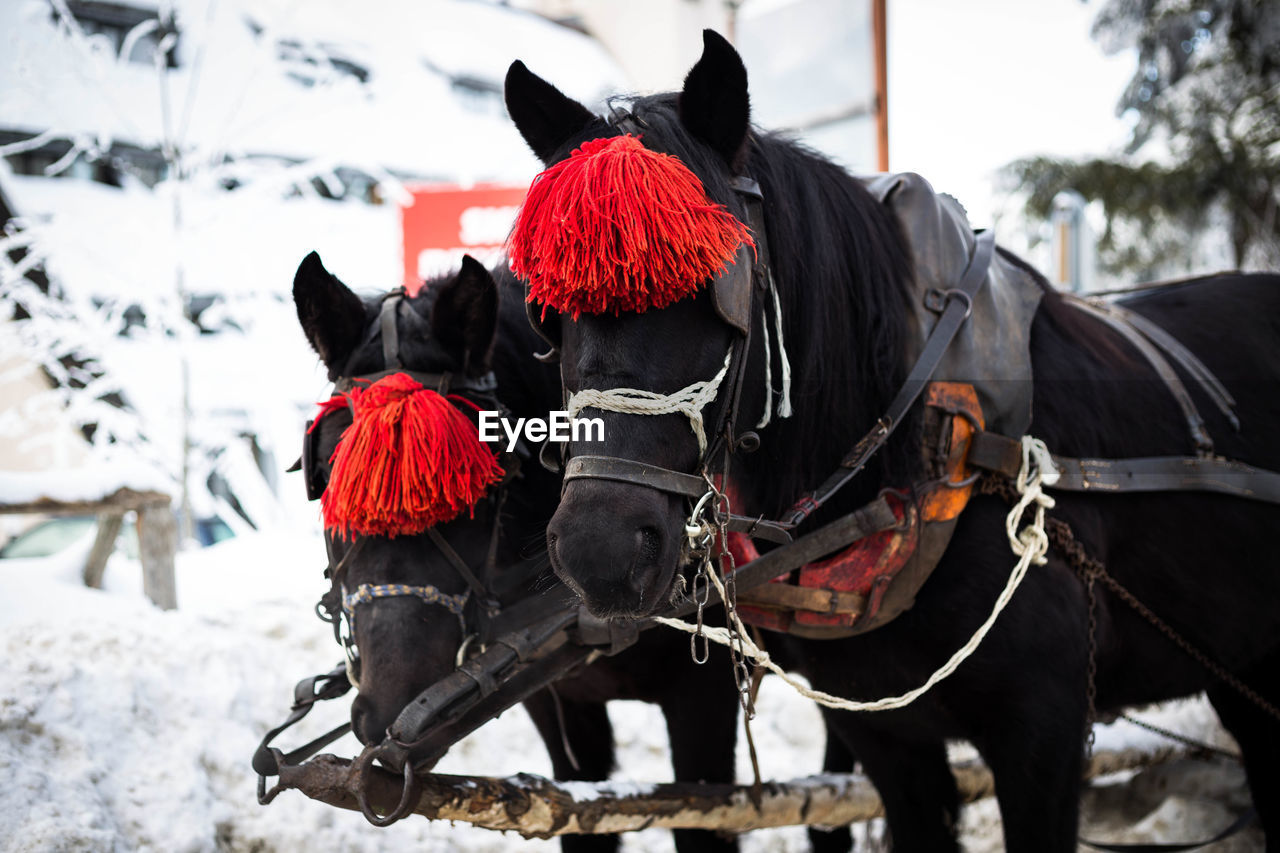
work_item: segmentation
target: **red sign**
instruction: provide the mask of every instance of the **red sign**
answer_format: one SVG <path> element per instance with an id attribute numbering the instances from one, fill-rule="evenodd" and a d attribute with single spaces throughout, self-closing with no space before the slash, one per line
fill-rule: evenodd
<path id="1" fill-rule="evenodd" d="M 486 266 L 491 267 L 501 260 L 506 240 L 528 186 L 479 184 L 469 188 L 441 184 L 412 187 L 413 205 L 401 208 L 403 242 L 404 284 L 410 293 L 416 293 L 423 280 L 457 271 L 463 254 L 470 254 Z"/>

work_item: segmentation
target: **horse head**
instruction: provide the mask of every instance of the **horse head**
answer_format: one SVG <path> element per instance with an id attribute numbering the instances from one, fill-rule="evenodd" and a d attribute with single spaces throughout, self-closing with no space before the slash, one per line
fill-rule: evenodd
<path id="1" fill-rule="evenodd" d="M 507 75 L 506 96 L 510 114 L 531 148 L 549 167 L 533 186 L 512 239 L 513 270 L 529 282 L 533 316 L 557 331 L 570 414 L 585 410 L 604 421 L 603 440 L 570 442 L 569 457 L 607 456 L 697 474 L 721 444 L 738 362 L 728 356 L 743 331 L 724 321 L 719 289 L 706 283 L 717 278 L 738 279 L 737 286 L 750 289 L 751 245 L 745 203 L 731 185 L 744 157 L 748 128 L 746 71 L 736 53 L 718 36 L 708 31 L 704 55 L 688 75 L 682 92 L 641 100 L 606 120 L 597 117 L 516 62 Z M 554 570 L 598 616 L 642 615 L 664 604 L 686 556 L 682 526 L 688 511 L 688 496 L 614 479 L 575 477 L 572 462 L 560 506 L 546 534 Z M 602 394 L 620 401 L 620 388 L 682 397 L 665 415 L 641 418 L 603 401 Z M 569 223 L 569 230 L 558 234 L 556 203 L 571 193 L 587 199 L 620 198 L 619 207 Z M 750 389 L 741 404 L 757 412 L 763 403 L 759 389 Z M 674 200 L 684 209 L 672 210 L 665 203 Z"/>
<path id="2" fill-rule="evenodd" d="M 523 460 L 479 440 L 475 423 L 480 410 L 503 410 L 495 396 L 494 343 L 499 311 L 498 287 L 488 270 L 468 256 L 456 275 L 428 282 L 414 298 L 399 292 L 362 300 L 326 269 L 314 252 L 299 265 L 293 292 L 301 326 L 338 389 L 309 426 L 303 463 L 310 497 L 322 500 L 332 591 L 322 602 L 348 652 L 351 674 L 359 692 L 352 705 L 352 728 L 362 742 L 378 742 L 400 711 L 423 688 L 450 673 L 514 586 L 527 585 L 539 569 L 521 573 L 520 531 L 500 536 L 499 513 Z M 534 471 L 532 486 L 544 485 Z"/>
<path id="3" fill-rule="evenodd" d="M 608 118 L 597 117 L 516 61 L 505 80 L 508 109 L 525 140 L 548 167 L 533 183 L 509 243 L 511 269 L 528 283 L 530 315 L 559 346 L 570 414 L 583 410 L 604 420 L 604 441 L 570 443 L 562 502 L 546 533 L 555 572 L 599 615 L 640 616 L 662 607 L 677 590 L 692 551 L 684 530 L 710 479 L 732 497 L 734 512 L 775 518 L 839 466 L 851 436 L 871 427 L 904 373 L 904 307 L 911 266 L 899 226 L 862 184 L 835 165 L 781 136 L 751 128 L 746 69 L 735 50 L 713 31 L 705 31 L 703 54 L 687 74 L 681 91 L 612 103 Z M 870 477 L 823 510 L 829 514 L 876 494 Z"/>

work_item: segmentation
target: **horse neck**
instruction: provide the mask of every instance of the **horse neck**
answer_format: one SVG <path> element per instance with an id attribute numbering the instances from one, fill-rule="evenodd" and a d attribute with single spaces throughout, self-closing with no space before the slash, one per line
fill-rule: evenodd
<path id="1" fill-rule="evenodd" d="M 774 280 L 782 306 L 784 334 L 792 375 L 792 417 L 775 420 L 760 433 L 766 451 L 734 461 L 745 482 L 749 512 L 778 513 L 831 474 L 856 441 L 875 423 L 905 375 L 906 298 L 913 267 L 898 221 L 860 183 L 834 164 L 789 144 L 765 138 L 756 145 L 749 168 L 762 187 Z M 896 435 L 883 458 L 841 494 L 831 511 L 845 511 L 870 499 L 884 484 L 907 468 L 904 438 Z M 757 305 L 752 348 L 761 349 L 759 309 Z M 762 403 L 740 417 L 745 421 L 757 417 Z M 762 370 L 746 380 L 763 388 Z M 780 386 L 775 367 L 772 387 Z"/>
<path id="2" fill-rule="evenodd" d="M 523 291 L 513 280 L 500 277 L 499 316 L 492 361 L 499 399 L 514 418 L 546 418 L 552 410 L 560 409 L 562 400 L 558 367 L 537 361 L 532 355 L 547 348 L 531 329 L 523 305 Z M 560 475 L 544 468 L 539 461 L 537 447 L 532 447 L 533 455 L 522 459 L 520 476 L 511 481 L 503 511 L 499 545 L 499 562 L 511 567 L 527 562 L 545 567 L 546 561 L 541 548 L 547 524 L 559 501 Z M 534 580 L 541 573 L 520 571 Z M 526 557 L 533 550 L 538 556 Z"/>

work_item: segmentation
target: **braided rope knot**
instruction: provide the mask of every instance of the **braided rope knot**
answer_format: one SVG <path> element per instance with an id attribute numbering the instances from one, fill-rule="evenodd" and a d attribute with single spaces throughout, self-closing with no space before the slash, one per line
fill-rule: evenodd
<path id="1" fill-rule="evenodd" d="M 583 409 L 590 408 L 627 414 L 653 415 L 683 414 L 690 420 L 691 428 L 698 443 L 700 459 L 705 453 L 707 444 L 702 415 L 703 408 L 714 400 L 730 365 L 732 354 L 732 348 L 727 353 L 722 367 L 712 379 L 695 382 L 671 394 L 666 394 L 630 388 L 615 388 L 606 390 L 584 389 L 570 395 L 567 405 L 569 418 L 576 417 Z"/>
<path id="2" fill-rule="evenodd" d="M 1030 552 L 1030 562 L 1036 565 L 1044 565 L 1049 547 L 1049 540 L 1045 528 L 1045 511 L 1054 507 L 1057 503 L 1052 497 L 1043 493 L 1041 487 L 1055 484 L 1059 478 L 1059 473 L 1046 446 L 1042 440 L 1026 435 L 1021 438 L 1022 452 L 1022 463 L 1015 482 L 1015 487 L 1020 497 L 1006 518 L 1006 531 L 1012 552 L 1020 558 Z M 1019 531 L 1018 527 L 1027 508 L 1034 504 L 1035 508 L 1032 522 Z"/>

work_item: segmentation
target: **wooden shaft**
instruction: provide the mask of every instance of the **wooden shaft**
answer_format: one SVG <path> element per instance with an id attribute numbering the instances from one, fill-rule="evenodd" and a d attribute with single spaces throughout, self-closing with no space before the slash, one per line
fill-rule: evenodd
<path id="1" fill-rule="evenodd" d="M 862 776 L 824 775 L 755 787 L 720 784 L 672 783 L 658 784 L 559 782 L 524 774 L 504 779 L 421 774 L 420 791 L 413 812 L 431 819 L 468 822 L 483 828 L 516 832 L 527 838 L 586 833 L 615 833 L 655 827 L 712 829 L 733 832 L 792 825 L 838 826 L 882 816 L 884 809 L 872 785 Z M 278 789 L 296 789 L 309 797 L 344 809 L 358 810 L 359 777 L 351 761 L 323 754 L 302 765 L 281 767 Z M 1129 750 L 1094 754 L 1086 778 L 1154 765 L 1184 754 L 1180 747 L 1171 746 L 1151 753 Z M 952 766 L 962 802 L 971 802 L 995 794 L 991 772 L 978 760 Z M 401 776 L 375 766 L 369 772 L 368 801 L 384 815 L 401 799 Z"/>

